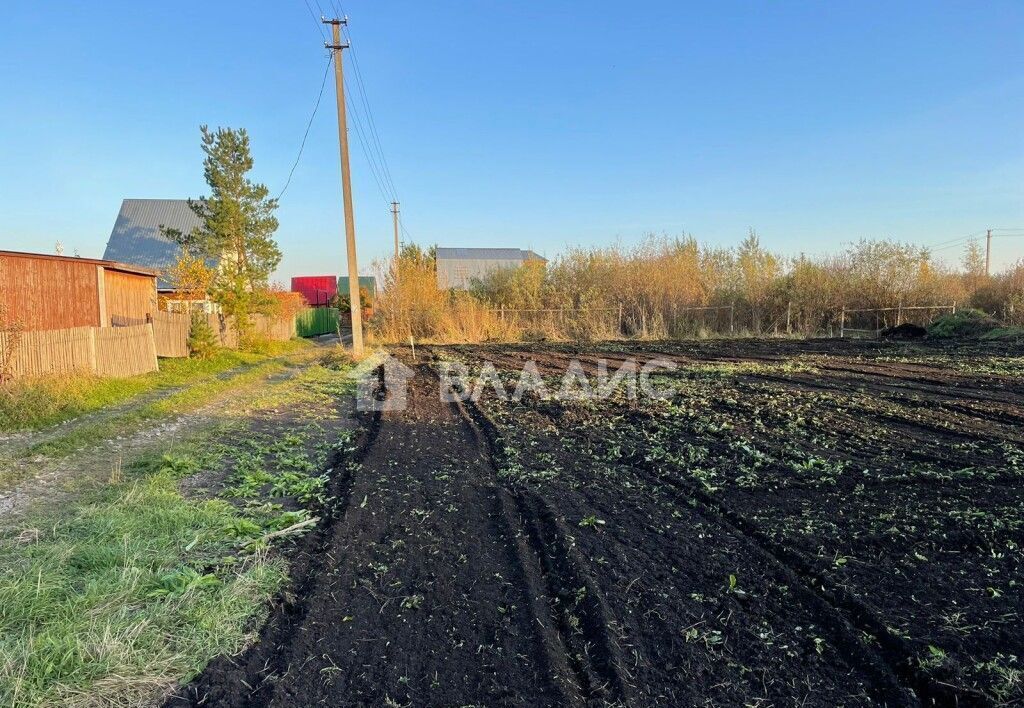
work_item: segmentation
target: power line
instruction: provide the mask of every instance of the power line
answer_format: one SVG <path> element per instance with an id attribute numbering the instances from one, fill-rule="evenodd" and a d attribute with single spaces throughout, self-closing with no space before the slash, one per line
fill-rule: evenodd
<path id="1" fill-rule="evenodd" d="M 309 13 L 317 28 L 317 30 L 323 40 L 326 42 L 326 35 L 324 32 L 321 21 L 317 17 L 313 12 L 312 8 L 309 4 L 308 0 L 303 0 L 304 3 Z M 319 10 L 319 3 L 318 8 Z"/>
<path id="2" fill-rule="evenodd" d="M 383 172 L 391 191 L 393 197 L 397 202 L 398 191 L 395 186 L 387 160 L 383 150 L 382 144 L 365 87 L 356 51 L 350 37 L 351 52 L 358 90 L 366 113 L 368 128 L 378 154 Z"/>
<path id="3" fill-rule="evenodd" d="M 331 58 L 328 57 L 321 85 L 313 110 L 306 127 L 300 146 L 298 153 L 289 173 L 285 184 L 280 193 L 278 194 L 277 199 L 279 201 L 289 186 L 293 175 L 300 160 L 314 119 L 320 106 L 331 64 Z"/>
<path id="4" fill-rule="evenodd" d="M 929 247 L 928 250 L 933 253 L 963 246 L 969 243 L 977 241 L 980 236 L 973 236 L 957 242 L 948 244 L 937 248 Z"/>
<path id="5" fill-rule="evenodd" d="M 927 246 L 925 247 L 931 250 L 940 250 L 940 247 L 945 247 L 954 246 L 980 236 L 985 231 L 980 231 L 971 234 L 946 241 Z"/>
<path id="6" fill-rule="evenodd" d="M 379 168 L 367 146 L 367 142 L 358 112 L 353 104 L 352 99 L 347 97 L 346 101 L 353 118 L 353 122 L 360 145 L 367 160 L 371 173 L 386 204 L 389 204 L 397 199 L 389 198 L 383 177 L 379 173 Z"/>
<path id="7" fill-rule="evenodd" d="M 397 188 L 384 152 L 380 136 L 369 100 L 357 55 L 347 23 L 343 23 L 340 28 L 348 45 L 356 80 L 356 87 L 362 107 L 347 95 L 345 101 L 353 118 L 357 138 L 375 183 L 389 211 L 391 202 L 400 201 Z M 317 19 L 308 0 L 303 1 L 322 38 L 326 40 L 321 21 Z M 328 0 L 335 17 L 346 17 L 342 1 Z M 401 230 L 408 240 L 413 240 L 403 221 L 399 224 Z M 313 0 L 322 18 L 324 13 L 319 0 Z M 307 125 L 307 136 L 310 129 Z"/>
<path id="8" fill-rule="evenodd" d="M 398 191 L 383 149 L 382 143 L 365 86 L 355 44 L 352 40 L 350 28 L 346 25 L 341 28 L 348 43 L 356 80 L 356 86 L 365 114 L 366 154 L 368 160 L 374 163 L 380 176 L 381 182 L 386 191 L 390 192 L 390 201 L 399 201 Z M 337 14 L 345 16 L 343 3 L 329 0 L 330 4 Z M 358 106 L 351 106 L 354 111 L 359 112 Z"/>

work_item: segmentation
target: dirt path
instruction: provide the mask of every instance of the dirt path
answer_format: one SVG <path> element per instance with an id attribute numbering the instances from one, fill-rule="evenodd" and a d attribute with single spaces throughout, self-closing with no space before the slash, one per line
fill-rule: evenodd
<path id="1" fill-rule="evenodd" d="M 38 430 L 4 434 L 0 439 L 0 459 L 14 459 L 24 455 L 34 447 L 67 435 L 83 428 L 117 418 L 138 410 L 150 404 L 167 399 L 189 388 L 189 383 L 161 388 L 142 393 L 121 403 L 77 416 L 61 423 Z M 245 364 L 218 373 L 210 379 L 226 380 L 253 368 L 254 364 Z"/>
<path id="2" fill-rule="evenodd" d="M 338 517 L 307 552 L 320 561 L 301 586 L 301 595 L 265 629 L 260 643 L 237 663 L 225 658 L 212 666 L 190 695 L 216 705 L 384 705 L 386 701 L 457 705 L 469 698 L 491 704 L 517 698 L 536 705 L 563 701 L 574 689 L 565 656 L 548 652 L 549 640 L 559 634 L 529 590 L 539 581 L 522 562 L 526 541 L 516 538 L 506 498 L 471 426 L 453 408 L 440 405 L 429 373 L 421 369 L 410 391 L 410 408 L 372 424 L 360 466 L 336 485 Z"/>
<path id="3" fill-rule="evenodd" d="M 435 371 L 421 363 L 410 386 L 408 409 L 367 418 L 361 448 L 333 481 L 334 506 L 316 533 L 301 540 L 294 567 L 296 580 L 288 599 L 262 630 L 259 642 L 239 657 L 218 659 L 169 705 L 243 706 L 381 705 L 402 706 L 465 705 L 918 705 L 887 661 L 844 616 L 805 584 L 799 575 L 721 515 L 637 474 L 635 478 L 563 474 L 536 484 L 517 480 L 498 429 L 479 408 L 440 402 Z"/>
<path id="4" fill-rule="evenodd" d="M 191 434 L 217 423 L 227 408 L 239 404 L 265 386 L 282 383 L 301 373 L 312 360 L 307 357 L 293 360 L 282 357 L 287 363 L 283 370 L 273 371 L 253 382 L 215 394 L 194 409 L 148 422 L 141 428 L 129 421 L 132 413 L 187 390 L 191 386 L 181 386 L 148 392 L 118 406 L 78 417 L 63 424 L 33 433 L 13 436 L 0 446 L 0 464 L 20 480 L 0 492 L 0 519 L 19 513 L 35 500 L 44 499 L 55 504 L 75 481 L 87 477 L 105 478 L 117 466 L 152 449 L 164 446 L 187 433 Z M 127 423 L 110 435 L 90 440 L 87 446 L 66 456 L 52 457 L 30 454 L 33 447 L 97 426 L 116 421 L 123 417 Z M 255 366 L 248 365 L 222 372 L 211 379 L 204 379 L 200 384 L 213 380 L 227 381 L 251 371 Z"/>

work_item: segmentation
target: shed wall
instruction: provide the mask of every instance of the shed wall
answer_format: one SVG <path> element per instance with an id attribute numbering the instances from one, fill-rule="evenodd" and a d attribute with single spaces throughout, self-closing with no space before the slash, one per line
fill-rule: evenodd
<path id="1" fill-rule="evenodd" d="M 0 255 L 0 296 L 8 305 L 10 318 L 23 324 L 28 332 L 100 325 L 100 314 L 98 291 L 100 274 L 94 262 L 77 262 L 72 259 L 41 259 Z"/>
<path id="2" fill-rule="evenodd" d="M 156 279 L 149 276 L 105 269 L 104 273 L 105 285 L 104 289 L 107 318 L 119 324 L 141 324 L 154 316 L 158 309 L 157 302 Z M 102 324 L 105 326 L 110 325 L 109 321 Z"/>

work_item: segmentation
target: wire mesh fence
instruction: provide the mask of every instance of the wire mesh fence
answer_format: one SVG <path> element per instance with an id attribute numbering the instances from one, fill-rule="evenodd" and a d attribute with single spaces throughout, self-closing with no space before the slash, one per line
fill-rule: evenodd
<path id="1" fill-rule="evenodd" d="M 839 336 L 877 336 L 886 329 L 906 324 L 925 326 L 938 316 L 956 313 L 957 306 L 954 302 L 946 305 L 916 305 L 912 306 L 898 305 L 894 307 L 862 309 L 850 309 L 842 308 L 839 319 Z"/>
<path id="2" fill-rule="evenodd" d="M 782 308 L 760 310 L 744 302 L 712 305 L 670 305 L 653 308 L 622 304 L 612 307 L 590 308 L 542 308 L 470 307 L 457 311 L 440 308 L 403 308 L 401 315 L 391 317 L 404 326 L 392 327 L 391 339 L 403 341 L 409 338 L 460 341 L 557 339 L 578 340 L 629 338 L 656 338 L 679 339 L 715 337 L 784 336 L 815 337 L 876 337 L 887 328 L 907 323 L 926 326 L 938 316 L 957 312 L 957 303 L 849 309 L 844 307 L 811 308 L 793 302 Z M 392 334 L 401 329 L 400 337 Z"/>

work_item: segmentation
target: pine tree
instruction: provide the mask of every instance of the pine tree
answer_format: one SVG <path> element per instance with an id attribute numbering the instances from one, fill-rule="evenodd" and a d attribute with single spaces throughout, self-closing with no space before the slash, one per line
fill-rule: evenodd
<path id="1" fill-rule="evenodd" d="M 190 233 L 166 231 L 191 256 L 219 263 L 210 288 L 211 297 L 233 321 L 243 343 L 252 335 L 251 315 L 258 312 L 268 312 L 274 305 L 268 291 L 268 279 L 281 261 L 281 253 L 273 237 L 279 223 L 273 214 L 277 207 L 277 200 L 270 197 L 266 185 L 252 182 L 247 176 L 253 165 L 247 131 L 222 128 L 212 131 L 205 125 L 201 127 L 205 177 L 211 194 L 198 200 L 189 200 L 190 207 L 203 222 Z"/>
<path id="2" fill-rule="evenodd" d="M 217 338 L 204 313 L 197 311 L 192 311 L 191 326 L 188 341 L 189 350 L 191 355 L 200 358 L 207 358 L 215 352 L 218 344 Z"/>

